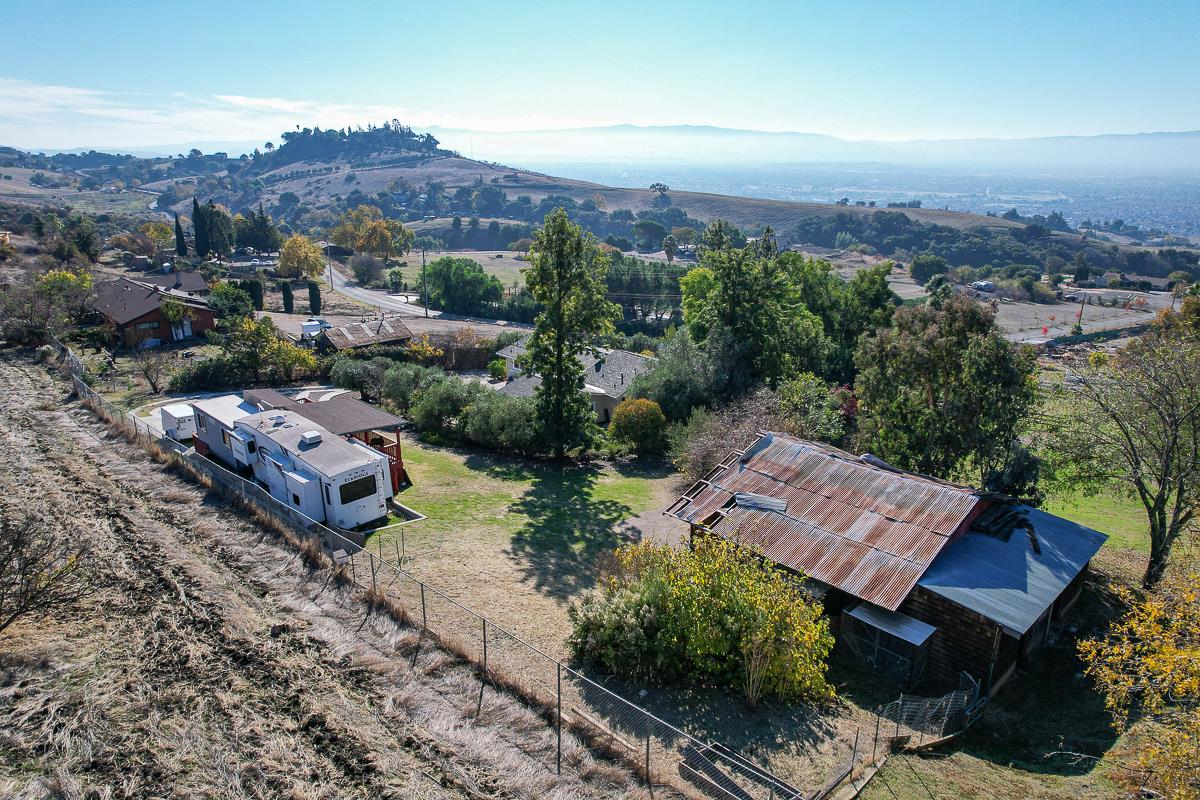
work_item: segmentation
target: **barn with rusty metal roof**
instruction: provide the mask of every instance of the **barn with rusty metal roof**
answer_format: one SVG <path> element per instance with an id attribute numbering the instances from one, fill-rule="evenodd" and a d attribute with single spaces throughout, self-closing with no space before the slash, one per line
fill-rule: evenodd
<path id="1" fill-rule="evenodd" d="M 868 455 L 858 456 L 827 445 L 768 431 L 746 449 L 735 451 L 665 510 L 667 514 L 690 524 L 693 535 L 716 535 L 754 548 L 770 561 L 806 578 L 838 625 L 840 644 L 905 686 L 925 678 L 956 683 L 962 672 L 995 688 L 1029 660 L 1078 595 L 1088 562 L 1106 539 L 1104 535 L 1001 496 L 902 471 Z"/>

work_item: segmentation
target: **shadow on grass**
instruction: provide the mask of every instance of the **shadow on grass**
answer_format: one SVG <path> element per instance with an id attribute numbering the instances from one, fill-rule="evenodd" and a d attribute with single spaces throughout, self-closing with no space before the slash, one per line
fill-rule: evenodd
<path id="1" fill-rule="evenodd" d="M 1072 776 L 1089 773 L 1118 740 L 1111 717 L 1091 679 L 1083 674 L 1084 666 L 1077 653 L 1078 640 L 1101 634 L 1120 607 L 1112 592 L 1112 584 L 1102 575 L 1092 574 L 1087 581 L 1082 596 L 1050 643 L 1035 653 L 1027 672 L 1019 672 L 996 696 L 980 722 L 963 738 L 961 750 L 978 758 L 1033 773 Z M 1081 759 L 1074 753 L 1092 757 Z"/>
<path id="2" fill-rule="evenodd" d="M 527 516 L 528 521 L 512 538 L 509 555 L 519 561 L 527 579 L 532 581 L 538 591 L 561 600 L 572 598 L 596 585 L 596 559 L 624 540 L 614 532 L 615 526 L 632 514 L 632 508 L 619 501 L 594 499 L 593 491 L 602 471 L 596 466 L 568 464 L 548 464 L 527 468 L 533 484 L 510 508 L 511 512 Z"/>
<path id="3" fill-rule="evenodd" d="M 825 708 L 812 703 L 765 700 L 756 708 L 749 708 L 739 693 L 726 688 L 677 684 L 647 686 L 643 695 L 642 685 L 618 678 L 587 674 L 591 679 L 613 693 L 629 699 L 658 719 L 677 724 L 685 722 L 688 735 L 721 743 L 739 753 L 754 758 L 764 758 L 786 750 L 806 750 L 839 735 L 828 714 L 837 705 Z M 679 737 L 671 729 L 648 718 L 601 690 L 576 681 L 590 708 L 599 713 L 618 734 L 636 741 L 649 734 L 675 745 Z"/>

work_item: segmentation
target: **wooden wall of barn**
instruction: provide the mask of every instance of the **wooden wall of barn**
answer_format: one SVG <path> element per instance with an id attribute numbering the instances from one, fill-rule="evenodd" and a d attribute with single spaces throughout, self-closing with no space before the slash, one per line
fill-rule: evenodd
<path id="1" fill-rule="evenodd" d="M 960 672 L 966 672 L 982 684 L 986 684 L 999 626 L 982 616 L 920 586 L 915 586 L 898 611 L 934 626 L 939 630 L 932 637 L 926 671 L 926 678 L 957 685 Z M 997 685 L 1015 667 L 1019 650 L 1019 640 L 1000 631 L 996 663 L 993 675 L 993 686 Z"/>

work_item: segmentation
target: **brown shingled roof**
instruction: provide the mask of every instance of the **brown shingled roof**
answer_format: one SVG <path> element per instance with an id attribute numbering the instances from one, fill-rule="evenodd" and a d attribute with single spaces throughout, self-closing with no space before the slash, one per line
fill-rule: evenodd
<path id="1" fill-rule="evenodd" d="M 881 468 L 836 448 L 775 433 L 766 433 L 743 453 L 734 453 L 668 508 L 666 514 L 759 549 L 771 560 L 889 610 L 896 610 L 953 534 L 971 517 L 984 499 L 970 489 L 908 473 Z"/>

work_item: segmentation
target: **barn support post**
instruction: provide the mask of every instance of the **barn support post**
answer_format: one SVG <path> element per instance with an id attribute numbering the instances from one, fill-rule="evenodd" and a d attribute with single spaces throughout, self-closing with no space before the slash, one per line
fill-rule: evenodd
<path id="1" fill-rule="evenodd" d="M 1000 633 L 1000 628 L 996 625 L 995 630 L 992 655 L 988 670 L 987 685 L 987 690 L 986 694 L 990 698 L 992 687 L 993 675 L 995 666 L 998 656 Z"/>

